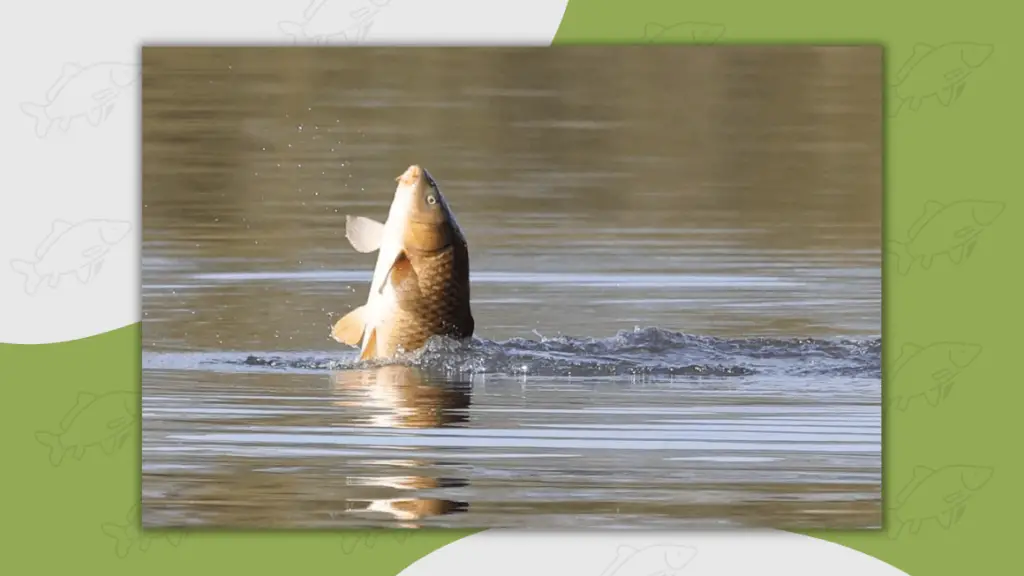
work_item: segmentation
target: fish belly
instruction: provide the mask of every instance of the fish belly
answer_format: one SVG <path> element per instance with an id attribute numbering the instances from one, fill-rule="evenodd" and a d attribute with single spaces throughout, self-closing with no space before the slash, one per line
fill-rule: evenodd
<path id="1" fill-rule="evenodd" d="M 473 321 L 469 305 L 469 294 L 467 260 L 464 254 L 458 254 L 453 247 L 439 253 L 426 256 L 415 257 L 412 261 L 415 274 L 414 282 L 406 287 L 396 287 L 390 284 L 384 289 L 388 299 L 382 303 L 381 316 L 387 318 L 377 335 L 378 354 L 391 356 L 400 351 L 411 352 L 422 348 L 431 337 L 440 336 L 461 339 L 471 336 L 473 331 Z"/>

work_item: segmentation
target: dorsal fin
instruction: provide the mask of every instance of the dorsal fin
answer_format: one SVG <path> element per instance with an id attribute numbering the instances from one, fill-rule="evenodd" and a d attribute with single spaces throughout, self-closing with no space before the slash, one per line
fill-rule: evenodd
<path id="1" fill-rule="evenodd" d="M 924 207 L 924 211 L 922 215 L 912 226 L 908 232 L 908 238 L 912 240 L 935 215 L 942 211 L 945 207 L 942 203 L 935 201 L 927 201 Z"/>
<path id="2" fill-rule="evenodd" d="M 912 69 L 929 53 L 933 51 L 933 47 L 923 43 L 919 43 L 914 46 L 913 53 L 910 58 L 906 61 L 896 74 L 895 84 L 900 84 L 909 74 Z"/>

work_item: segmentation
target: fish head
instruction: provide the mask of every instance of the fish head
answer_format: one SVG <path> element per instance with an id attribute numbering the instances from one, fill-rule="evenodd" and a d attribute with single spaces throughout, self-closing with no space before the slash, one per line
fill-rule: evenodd
<path id="1" fill-rule="evenodd" d="M 414 252 L 427 253 L 440 251 L 457 242 L 466 243 L 448 204 L 434 178 L 424 169 L 418 165 L 412 165 L 397 179 L 398 183 L 395 199 L 389 219 L 396 218 L 403 222 L 403 245 Z"/>
<path id="2" fill-rule="evenodd" d="M 131 229 L 130 222 L 110 220 L 101 220 L 97 222 L 99 230 L 100 237 L 105 244 L 110 245 L 116 244 L 125 238 Z"/>
<path id="3" fill-rule="evenodd" d="M 950 350 L 950 359 L 958 368 L 963 368 L 969 365 L 980 353 L 982 349 L 979 345 L 971 344 L 954 344 Z"/>
<path id="4" fill-rule="evenodd" d="M 993 469 L 988 467 L 972 466 L 959 466 L 961 478 L 965 487 L 972 492 L 976 492 L 985 486 L 990 480 L 993 474 Z"/>
<path id="5" fill-rule="evenodd" d="M 987 226 L 993 223 L 1001 214 L 1004 209 L 1004 204 L 1000 202 L 984 201 L 972 202 L 972 214 L 975 221 L 983 226 Z"/>
<path id="6" fill-rule="evenodd" d="M 975 43 L 963 43 L 959 45 L 961 58 L 965 64 L 972 68 L 977 68 L 983 64 L 991 55 L 993 51 L 993 47 L 991 45 Z"/>
<path id="7" fill-rule="evenodd" d="M 122 88 L 128 87 L 138 81 L 141 76 L 141 66 L 133 64 L 120 64 L 112 66 L 110 73 L 110 79 L 117 87 Z"/>

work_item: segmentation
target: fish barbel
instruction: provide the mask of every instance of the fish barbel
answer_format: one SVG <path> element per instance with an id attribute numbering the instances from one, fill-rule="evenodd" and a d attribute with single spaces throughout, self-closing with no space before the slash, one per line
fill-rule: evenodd
<path id="1" fill-rule="evenodd" d="M 426 170 L 413 164 L 397 179 L 398 185 L 385 223 L 359 216 L 346 215 L 346 236 L 353 248 L 362 253 L 379 252 L 366 304 L 349 312 L 334 325 L 331 335 L 336 341 L 361 348 L 360 360 L 393 357 L 402 352 L 412 352 L 422 347 L 431 336 L 443 336 L 460 340 L 472 337 L 475 325 L 470 306 L 469 263 L 468 244 L 435 180 Z"/>

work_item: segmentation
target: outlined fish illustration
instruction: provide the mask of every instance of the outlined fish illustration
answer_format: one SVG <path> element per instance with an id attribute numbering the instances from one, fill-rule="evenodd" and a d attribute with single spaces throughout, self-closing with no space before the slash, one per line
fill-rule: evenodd
<path id="1" fill-rule="evenodd" d="M 74 274 L 82 284 L 86 284 L 98 274 L 110 250 L 127 237 L 133 226 L 129 222 L 112 220 L 94 219 L 74 223 L 58 220 L 53 223 L 50 233 L 35 251 L 35 261 L 13 259 L 10 264 L 13 270 L 24 277 L 24 289 L 27 295 L 34 295 L 44 280 L 52 290 L 57 288 L 63 275 Z"/>
<path id="2" fill-rule="evenodd" d="M 1005 207 L 1004 203 L 993 201 L 963 200 L 945 204 L 935 201 L 926 202 L 923 213 L 909 230 L 905 241 L 888 240 L 887 251 L 896 257 L 897 272 L 902 275 L 908 274 L 915 262 L 924 270 L 930 269 L 935 258 L 947 254 L 953 265 L 958 264 L 970 257 L 982 232 L 992 225 L 1002 213 Z"/>
<path id="3" fill-rule="evenodd" d="M 379 531 L 376 530 L 368 533 L 361 533 L 356 531 L 343 535 L 341 539 L 341 547 L 344 554 L 351 554 L 356 550 L 361 542 L 367 549 L 372 549 L 376 544 Z M 391 532 L 393 537 L 399 544 L 404 544 L 412 534 L 409 530 L 395 530 Z"/>
<path id="4" fill-rule="evenodd" d="M 106 454 L 112 454 L 123 446 L 128 437 L 135 432 L 134 426 L 139 411 L 137 394 L 132 392 L 118 391 L 97 396 L 86 392 L 79 393 L 75 406 L 61 420 L 58 432 L 38 431 L 35 436 L 38 442 L 49 449 L 49 458 L 52 466 L 59 466 L 69 451 L 74 459 L 80 460 L 88 449 L 99 445 Z"/>
<path id="5" fill-rule="evenodd" d="M 46 94 L 44 103 L 24 102 L 20 107 L 24 113 L 35 120 L 35 130 L 37 137 L 46 138 L 55 122 L 66 133 L 76 118 L 86 118 L 90 125 L 97 126 L 110 116 L 117 102 L 141 76 L 141 67 L 134 64 L 107 62 L 101 62 L 86 66 L 75 63 L 65 63 L 59 78 Z"/>
<path id="6" fill-rule="evenodd" d="M 292 37 L 297 44 L 304 41 L 322 44 L 333 42 L 361 42 L 366 39 L 374 19 L 380 11 L 390 4 L 392 0 L 311 0 L 300 22 L 285 21 L 279 22 L 279 30 Z"/>
<path id="7" fill-rule="evenodd" d="M 173 546 L 178 547 L 187 535 L 182 532 L 165 532 L 158 536 L 149 536 L 142 533 L 139 511 L 139 505 L 135 504 L 128 512 L 124 523 L 105 523 L 101 525 L 102 533 L 115 540 L 115 553 L 120 558 L 125 558 L 133 546 L 137 545 L 140 552 L 146 552 L 150 547 L 153 540 L 160 537 L 164 538 Z"/>
<path id="8" fill-rule="evenodd" d="M 943 106 L 948 107 L 963 94 L 966 79 L 990 58 L 994 49 L 992 45 L 966 42 L 953 42 L 936 47 L 921 43 L 915 45 L 911 56 L 898 71 L 895 80 L 889 87 L 890 103 L 888 113 L 890 117 L 896 117 L 907 102 L 911 111 L 919 110 L 924 99 L 935 96 Z"/>
<path id="9" fill-rule="evenodd" d="M 982 351 L 982 347 L 974 344 L 951 342 L 938 342 L 925 346 L 909 343 L 903 345 L 892 369 L 891 388 L 886 389 L 891 401 L 900 411 L 905 411 L 914 398 L 924 396 L 930 406 L 935 407 L 943 400 L 948 397 L 956 378 L 975 361 Z"/>
<path id="10" fill-rule="evenodd" d="M 911 534 L 917 534 L 925 520 L 934 520 L 947 530 L 962 518 L 966 508 L 966 503 L 991 480 L 994 471 L 991 467 L 952 465 L 936 469 L 923 466 L 914 467 L 913 477 L 906 487 L 898 493 L 887 517 L 890 521 L 889 535 L 893 540 L 903 534 L 904 529 L 908 527 Z"/>
<path id="11" fill-rule="evenodd" d="M 657 23 L 646 23 L 644 30 L 643 42 L 690 42 L 711 44 L 717 42 L 723 35 L 726 28 L 722 24 L 702 22 L 686 22 L 664 25 Z"/>
<path id="12" fill-rule="evenodd" d="M 616 557 L 599 576 L 674 576 L 680 573 L 694 558 L 698 554 L 694 547 L 675 545 L 659 544 L 644 547 L 639 549 L 626 545 L 622 545 L 617 548 Z"/>
<path id="13" fill-rule="evenodd" d="M 367 548 L 372 549 L 375 545 L 377 536 L 376 533 L 369 533 L 365 534 L 353 531 L 352 533 L 346 534 L 341 537 L 341 546 L 343 553 L 350 554 L 354 552 L 361 543 Z"/>

